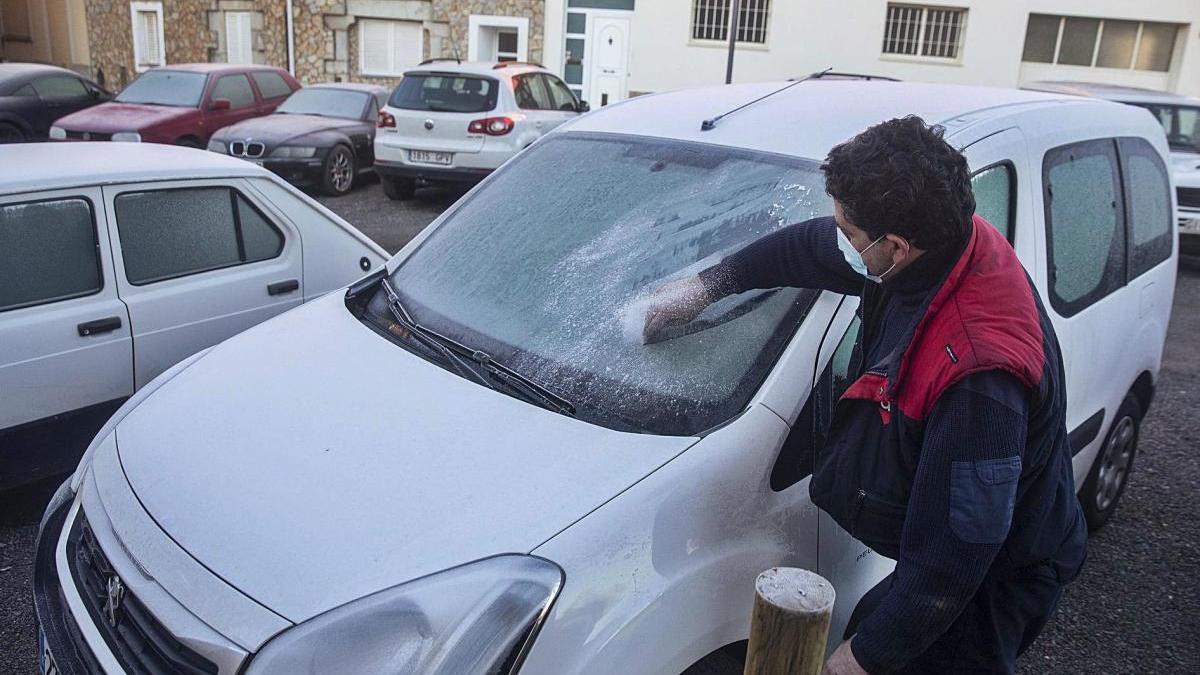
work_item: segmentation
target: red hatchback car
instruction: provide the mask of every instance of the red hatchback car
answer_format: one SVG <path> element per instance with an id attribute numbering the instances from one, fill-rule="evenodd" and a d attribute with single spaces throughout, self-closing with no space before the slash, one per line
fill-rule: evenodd
<path id="1" fill-rule="evenodd" d="M 242 120 L 272 113 L 300 84 L 285 70 L 272 67 L 202 63 L 164 66 L 148 70 L 123 89 L 113 100 L 61 118 L 50 128 L 51 140 L 105 140 L 164 143 L 204 148 L 213 132 Z"/>

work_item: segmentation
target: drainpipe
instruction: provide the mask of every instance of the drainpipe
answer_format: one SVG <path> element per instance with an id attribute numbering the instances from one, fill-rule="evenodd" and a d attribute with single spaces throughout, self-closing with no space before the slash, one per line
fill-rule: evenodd
<path id="1" fill-rule="evenodd" d="M 295 76 L 295 58 L 294 35 L 293 12 L 293 0 L 286 0 L 286 30 L 287 46 L 288 72 Z"/>
<path id="2" fill-rule="evenodd" d="M 732 0 L 729 26 L 728 31 L 728 48 L 725 84 L 730 84 L 732 81 L 735 48 L 739 23 L 740 4 L 740 0 Z"/>

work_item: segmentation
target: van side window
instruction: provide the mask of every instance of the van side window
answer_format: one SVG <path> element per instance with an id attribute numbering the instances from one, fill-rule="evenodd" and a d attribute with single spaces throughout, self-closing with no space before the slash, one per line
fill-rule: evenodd
<path id="1" fill-rule="evenodd" d="M 1133 137 L 1123 137 L 1118 140 L 1127 202 L 1129 249 L 1129 278 L 1138 276 L 1170 257 L 1172 251 L 1174 219 L 1171 210 L 1170 185 L 1166 168 L 1160 156 L 1145 139 Z"/>
<path id="2" fill-rule="evenodd" d="M 131 284 L 140 285 L 226 267 L 274 258 L 282 251 L 283 235 L 240 194 L 228 187 L 196 187 L 122 193 L 114 201 L 126 277 Z"/>
<path id="3" fill-rule="evenodd" d="M 1004 162 L 987 167 L 973 174 L 971 183 L 976 203 L 976 213 L 985 219 L 1004 235 L 1009 241 L 1013 241 L 1015 193 L 1015 172 L 1010 162 Z"/>
<path id="4" fill-rule="evenodd" d="M 861 320 L 856 316 L 841 339 L 827 366 L 819 378 L 785 440 L 772 471 L 770 484 L 773 491 L 779 492 L 798 482 L 812 473 L 816 455 L 824 447 L 826 431 L 831 421 L 834 406 L 851 383 L 850 370 L 854 348 L 857 342 Z"/>
<path id="5" fill-rule="evenodd" d="M 1115 146 L 1113 139 L 1097 139 L 1069 144 L 1048 150 L 1043 161 L 1043 186 L 1046 230 L 1048 239 L 1047 254 L 1051 305 L 1064 317 L 1072 316 L 1125 284 L 1125 239 L 1124 214 Z"/>
<path id="6" fill-rule="evenodd" d="M 58 199 L 0 206 L 0 312 L 93 294 L 102 289 L 102 284 L 96 227 L 90 202 L 81 198 Z"/>

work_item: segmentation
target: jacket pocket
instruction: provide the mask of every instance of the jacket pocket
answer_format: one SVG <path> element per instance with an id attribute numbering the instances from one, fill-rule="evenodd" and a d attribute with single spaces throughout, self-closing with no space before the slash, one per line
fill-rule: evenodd
<path id="1" fill-rule="evenodd" d="M 906 515 L 906 505 L 888 500 L 860 489 L 855 496 L 855 505 L 848 530 L 852 536 L 882 555 L 898 560 L 901 535 Z"/>
<path id="2" fill-rule="evenodd" d="M 1006 539 L 1011 525 L 1018 483 L 1022 469 L 1021 457 L 1015 456 L 1009 458 L 973 461 L 953 461 L 951 469 L 949 516 L 951 530 L 964 542 L 974 544 L 1000 544 Z"/>

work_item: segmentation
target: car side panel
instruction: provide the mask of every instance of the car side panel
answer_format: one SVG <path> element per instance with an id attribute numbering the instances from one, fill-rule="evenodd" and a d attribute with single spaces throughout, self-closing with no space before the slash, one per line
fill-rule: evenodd
<path id="1" fill-rule="evenodd" d="M 816 569 L 816 509 L 807 498 L 807 478 L 780 493 L 771 492 L 769 481 L 777 450 L 789 431 L 787 425 L 765 406 L 753 405 L 734 422 L 715 432 L 533 552 L 561 564 L 567 578 L 564 586 L 522 669 L 522 674 L 608 673 L 677 673 L 718 647 L 747 638 L 756 576 L 773 565 L 791 565 Z"/>

